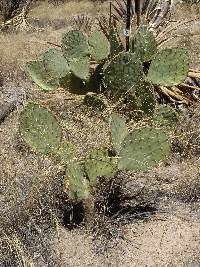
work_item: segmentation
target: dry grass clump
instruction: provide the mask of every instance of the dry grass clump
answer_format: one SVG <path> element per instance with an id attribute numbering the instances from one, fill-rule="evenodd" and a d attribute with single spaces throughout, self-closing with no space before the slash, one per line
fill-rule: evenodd
<path id="1" fill-rule="evenodd" d="M 36 18 L 48 21 L 52 20 L 61 19 L 69 19 L 71 16 L 79 14 L 83 14 L 83 13 L 92 15 L 94 16 L 98 14 L 99 12 L 104 13 L 109 10 L 109 4 L 105 2 L 106 3 L 103 3 L 96 1 L 96 3 L 87 0 L 81 1 L 73 0 L 75 1 L 67 1 L 66 3 L 56 6 L 53 5 L 47 2 L 44 2 L 39 5 L 31 10 L 30 15 L 30 17 Z"/>
<path id="2" fill-rule="evenodd" d="M 8 79 L 15 82 L 21 78 L 24 78 L 24 66 L 27 61 L 36 57 L 45 50 L 46 47 L 42 46 L 41 44 L 36 46 L 32 40 L 32 36 L 22 32 L 23 33 L 9 34 L 2 34 L 1 32 L 0 47 L 0 63 L 1 75 L 4 80 Z"/>
<path id="3" fill-rule="evenodd" d="M 191 111 L 192 112 L 183 116 L 179 126 L 176 133 L 176 137 L 174 141 L 175 151 L 181 154 L 182 157 L 192 158 L 193 157 L 199 157 L 200 153 L 200 131 L 199 127 L 200 121 L 200 109 L 199 105 Z"/>
<path id="4" fill-rule="evenodd" d="M 176 21 L 178 17 L 178 20 L 184 19 L 182 20 L 189 19 L 195 19 L 199 18 L 200 9 L 200 5 L 198 4 L 192 4 L 194 5 L 188 4 L 189 5 L 182 3 L 175 3 L 175 7 L 173 9 L 173 17 Z"/>

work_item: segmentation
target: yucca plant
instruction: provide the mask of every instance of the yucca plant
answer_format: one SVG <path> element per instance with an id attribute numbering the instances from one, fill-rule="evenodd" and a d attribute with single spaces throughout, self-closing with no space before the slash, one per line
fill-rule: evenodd
<path id="1" fill-rule="evenodd" d="M 122 1 L 116 0 L 114 1 L 110 1 L 110 12 L 109 17 L 105 17 L 105 14 L 103 17 L 99 16 L 99 21 L 101 28 L 108 31 L 111 23 L 110 22 L 117 24 L 121 24 L 124 29 L 125 24 L 126 26 L 128 12 L 130 16 L 131 28 L 134 30 L 141 22 L 154 32 L 156 35 L 160 31 L 159 28 L 160 26 L 164 27 L 166 24 L 170 16 L 171 7 L 173 2 L 170 0 L 161 1 L 157 0 L 146 0 L 142 1 L 138 0 L 133 1 L 129 0 L 124 0 Z"/>
<path id="2" fill-rule="evenodd" d="M 75 29 L 83 31 L 88 33 L 91 32 L 93 24 L 94 24 L 94 20 L 93 17 L 90 16 L 86 14 L 81 14 L 73 16 L 72 21 L 72 23 Z"/>

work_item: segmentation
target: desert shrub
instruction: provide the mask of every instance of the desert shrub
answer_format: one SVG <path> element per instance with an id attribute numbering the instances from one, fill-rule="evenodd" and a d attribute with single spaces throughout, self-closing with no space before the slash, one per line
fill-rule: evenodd
<path id="1" fill-rule="evenodd" d="M 65 0 L 49 0 L 48 2 L 54 5 L 64 4 L 63 3 L 67 1 Z"/>
<path id="2" fill-rule="evenodd" d="M 0 11 L 4 21 L 5 21 L 11 18 L 18 8 L 19 8 L 20 2 L 23 2 L 19 0 L 1 0 L 0 5 Z"/>
<path id="3" fill-rule="evenodd" d="M 200 6 L 200 0 L 182 0 L 181 3 L 183 4 L 190 5 L 199 4 Z"/>

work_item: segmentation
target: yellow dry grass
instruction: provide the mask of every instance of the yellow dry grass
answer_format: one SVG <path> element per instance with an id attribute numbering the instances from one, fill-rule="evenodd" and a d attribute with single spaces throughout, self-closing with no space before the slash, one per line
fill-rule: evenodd
<path id="1" fill-rule="evenodd" d="M 106 12 L 109 8 L 109 3 L 107 2 L 103 3 L 97 2 L 96 4 L 90 1 L 85 0 L 83 1 L 79 1 L 75 0 L 77 1 L 69 1 L 64 4 L 56 6 L 53 5 L 47 2 L 47 1 L 32 9 L 30 13 L 30 16 L 36 18 L 40 18 L 48 20 L 61 19 L 67 19 L 72 16 L 78 14 L 87 13 L 85 14 L 95 15 L 100 12 L 102 13 Z"/>
<path id="2" fill-rule="evenodd" d="M 174 9 L 173 14 L 173 18 L 177 20 L 178 18 L 179 20 L 184 19 L 199 18 L 200 16 L 200 5 L 198 4 L 190 6 L 189 5 L 177 4 Z"/>

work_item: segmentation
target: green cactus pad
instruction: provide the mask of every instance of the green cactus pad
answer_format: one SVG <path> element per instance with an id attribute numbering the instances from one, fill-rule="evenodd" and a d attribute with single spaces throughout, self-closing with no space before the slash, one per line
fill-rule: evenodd
<path id="1" fill-rule="evenodd" d="M 149 81 L 143 80 L 145 81 L 141 81 L 141 83 L 137 86 L 136 87 L 134 97 L 135 100 L 133 104 L 133 108 L 136 110 L 139 110 L 149 117 L 152 117 L 154 113 L 156 102 L 154 91 L 154 89 L 152 85 Z"/>
<path id="2" fill-rule="evenodd" d="M 54 49 L 50 49 L 44 53 L 43 58 L 44 65 L 47 72 L 52 78 L 61 78 L 66 76 L 69 72 L 69 66 L 61 51 L 58 50 L 53 48 Z"/>
<path id="3" fill-rule="evenodd" d="M 145 26 L 140 26 L 137 31 L 132 41 L 132 51 L 136 53 L 140 58 L 142 61 L 143 62 L 149 62 L 157 51 L 157 46 L 155 38 L 153 32 L 148 31 Z"/>
<path id="4" fill-rule="evenodd" d="M 111 139 L 112 145 L 114 150 L 117 155 L 119 154 L 121 149 L 122 143 L 124 139 L 128 134 L 128 130 L 125 119 L 120 116 L 121 115 L 115 114 L 113 116 L 112 114 L 111 127 Z"/>
<path id="5" fill-rule="evenodd" d="M 68 193 L 69 197 L 70 200 L 79 201 L 86 199 L 89 195 L 89 192 L 88 183 L 84 176 L 84 171 L 83 167 L 79 162 L 75 161 L 74 161 L 69 164 L 68 164 L 64 181 L 64 187 Z"/>
<path id="6" fill-rule="evenodd" d="M 184 81 L 186 79 L 189 69 L 188 57 L 187 52 L 185 49 L 181 48 L 168 48 L 170 49 L 165 49 L 158 51 L 156 55 L 154 57 L 151 63 L 148 74 L 148 79 L 153 83 L 157 85 L 164 85 L 166 86 L 177 85 Z"/>
<path id="7" fill-rule="evenodd" d="M 89 57 L 85 57 L 83 58 L 75 59 L 71 61 L 70 61 L 69 65 L 70 65 L 71 72 L 76 76 L 82 80 L 85 80 L 89 78 L 90 72 L 90 62 Z"/>
<path id="8" fill-rule="evenodd" d="M 114 158 L 109 156 L 109 152 L 104 148 L 99 148 L 101 149 L 96 149 L 92 151 L 85 161 L 85 170 L 87 174 L 90 181 L 91 186 L 95 186 L 97 181 L 97 177 L 104 176 L 108 178 L 113 178 L 117 170 L 117 159 Z"/>
<path id="9" fill-rule="evenodd" d="M 145 171 L 153 167 L 157 166 L 160 161 L 165 159 L 169 155 L 170 151 L 170 145 L 167 136 L 161 130 L 153 128 L 141 128 L 143 129 L 138 129 L 131 133 L 127 135 L 123 143 L 120 153 L 119 166 L 118 164 L 119 169 L 123 169 L 133 171 Z"/>
<path id="10" fill-rule="evenodd" d="M 85 35 L 80 31 L 76 30 L 72 30 L 63 35 L 62 42 L 62 49 L 64 57 L 68 60 L 72 60 L 76 58 L 77 59 L 85 57 L 89 55 L 89 52 L 87 40 Z"/>
<path id="11" fill-rule="evenodd" d="M 20 115 L 20 130 L 22 137 L 26 144 L 36 151 L 45 154 L 51 154 L 55 152 L 59 148 L 61 139 L 61 132 L 62 134 L 61 128 L 57 120 L 53 114 L 46 108 L 34 103 L 29 103 L 24 109 Z"/>
<path id="12" fill-rule="evenodd" d="M 123 46 L 119 37 L 118 32 L 117 34 L 117 30 L 112 24 L 109 34 L 110 50 L 110 54 L 111 58 L 123 51 Z"/>
<path id="13" fill-rule="evenodd" d="M 49 91 L 56 90 L 59 86 L 59 80 L 57 79 L 52 78 L 46 71 L 44 64 L 42 61 L 31 61 L 26 64 L 26 69 L 34 82 L 42 89 L 45 91 Z"/>
<path id="14" fill-rule="evenodd" d="M 75 159 L 77 155 L 77 149 L 75 145 L 69 142 L 65 142 L 61 144 L 59 148 L 56 152 L 56 156 L 57 160 L 61 161 L 63 163 L 67 164 Z"/>
<path id="15" fill-rule="evenodd" d="M 89 45 L 89 49 L 91 56 L 94 60 L 100 61 L 107 58 L 110 52 L 110 44 L 107 38 L 104 34 L 103 32 L 99 31 L 93 31 L 89 37 L 88 41 Z"/>
<path id="16" fill-rule="evenodd" d="M 105 78 L 105 82 L 111 94 L 114 99 L 118 99 L 119 97 L 127 92 L 132 88 L 132 91 L 136 85 L 139 83 L 142 78 L 143 80 L 143 70 L 141 62 L 136 56 L 135 54 L 128 52 L 122 52 L 117 55 L 117 56 L 113 58 L 107 67 L 104 71 Z"/>
<path id="17" fill-rule="evenodd" d="M 155 125 L 156 125 L 161 128 L 163 128 L 170 131 L 174 131 L 176 127 L 179 120 L 179 115 L 175 110 L 175 109 L 168 105 L 160 105 L 156 107 L 155 113 L 153 119 Z"/>

